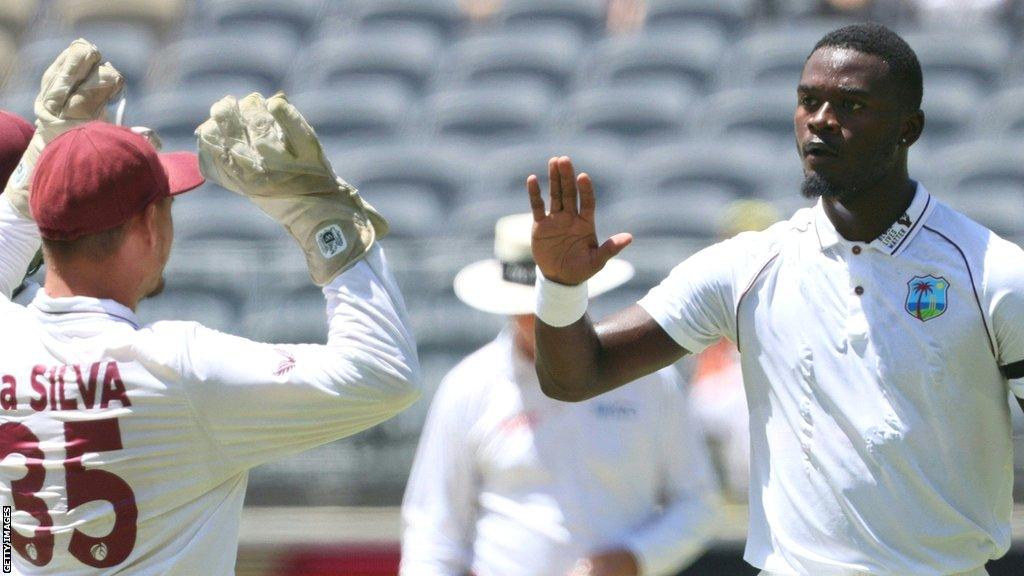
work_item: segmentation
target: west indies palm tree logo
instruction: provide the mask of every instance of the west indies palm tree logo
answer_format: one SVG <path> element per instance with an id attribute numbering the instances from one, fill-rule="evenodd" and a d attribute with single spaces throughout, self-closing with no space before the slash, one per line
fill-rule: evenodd
<path id="1" fill-rule="evenodd" d="M 924 322 L 940 316 L 947 310 L 947 291 L 949 284 L 945 278 L 928 275 L 923 277 L 914 277 L 908 283 L 908 292 L 905 309 L 914 317 Z"/>

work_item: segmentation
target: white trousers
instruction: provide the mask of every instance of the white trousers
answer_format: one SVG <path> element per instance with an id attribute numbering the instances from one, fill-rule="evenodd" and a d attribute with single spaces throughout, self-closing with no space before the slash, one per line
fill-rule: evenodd
<path id="1" fill-rule="evenodd" d="M 948 576 L 988 576 L 988 571 L 984 567 L 978 568 L 964 572 L 960 572 L 955 574 L 951 574 Z M 784 574 L 780 574 L 776 572 L 769 572 L 766 570 L 762 570 L 760 576 L 785 576 Z"/>

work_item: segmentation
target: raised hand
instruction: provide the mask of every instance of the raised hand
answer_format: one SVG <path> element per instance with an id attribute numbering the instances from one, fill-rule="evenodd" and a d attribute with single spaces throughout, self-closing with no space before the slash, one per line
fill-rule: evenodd
<path id="1" fill-rule="evenodd" d="M 595 214 L 596 204 L 591 179 L 583 172 L 577 178 L 570 158 L 563 156 L 550 159 L 548 166 L 550 197 L 550 212 L 546 212 L 538 177 L 532 174 L 526 181 L 534 220 L 532 236 L 532 250 L 534 259 L 546 279 L 566 285 L 576 285 L 585 281 L 600 271 L 608 260 L 616 255 L 632 242 L 632 236 L 627 233 L 615 234 L 598 246 L 595 225 Z"/>
<path id="2" fill-rule="evenodd" d="M 36 131 L 16 170 L 8 182 L 4 194 L 12 205 L 25 217 L 30 217 L 29 202 L 30 183 L 35 164 L 45 145 L 66 131 L 91 121 L 103 118 L 107 104 L 119 95 L 125 80 L 110 63 L 103 63 L 101 55 L 96 46 L 81 38 L 72 42 L 45 71 L 40 84 L 40 89 L 34 104 Z"/>

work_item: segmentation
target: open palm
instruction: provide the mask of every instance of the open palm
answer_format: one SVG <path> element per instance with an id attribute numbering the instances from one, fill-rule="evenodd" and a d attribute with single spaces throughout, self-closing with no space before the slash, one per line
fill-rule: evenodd
<path id="1" fill-rule="evenodd" d="M 532 237 L 532 250 L 534 259 L 545 278 L 565 285 L 576 285 L 585 281 L 601 270 L 609 259 L 617 254 L 632 241 L 631 235 L 624 233 L 614 235 L 598 246 L 594 217 L 596 205 L 592 183 L 588 175 L 582 173 L 577 177 L 570 159 L 564 156 L 550 159 L 548 167 L 550 194 L 550 212 L 546 211 L 538 179 L 534 174 L 528 178 L 527 185 L 534 221 Z"/>

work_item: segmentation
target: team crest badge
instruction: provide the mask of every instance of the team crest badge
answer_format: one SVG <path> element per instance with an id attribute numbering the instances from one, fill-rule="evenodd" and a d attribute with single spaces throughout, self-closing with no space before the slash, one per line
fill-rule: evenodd
<path id="1" fill-rule="evenodd" d="M 927 276 L 917 276 L 908 281 L 908 291 L 905 308 L 910 315 L 924 322 L 935 318 L 943 314 L 948 307 L 947 292 L 949 284 L 945 278 L 929 275 Z"/>

